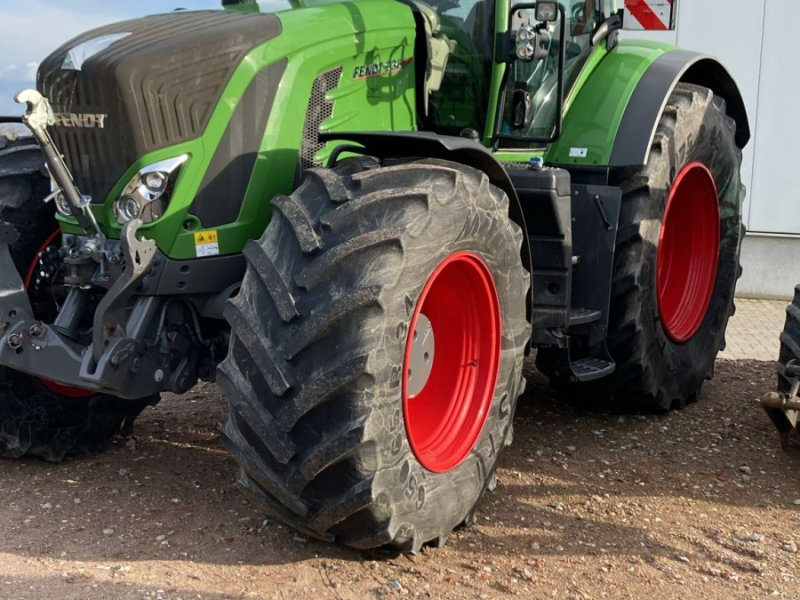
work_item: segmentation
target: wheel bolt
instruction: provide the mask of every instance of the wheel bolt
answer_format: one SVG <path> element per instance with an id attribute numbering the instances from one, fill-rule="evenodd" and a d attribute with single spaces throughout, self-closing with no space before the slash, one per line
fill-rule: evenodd
<path id="1" fill-rule="evenodd" d="M 9 336 L 7 342 L 8 347 L 13 350 L 16 350 L 22 347 L 24 339 L 22 335 L 18 333 L 14 333 Z"/>

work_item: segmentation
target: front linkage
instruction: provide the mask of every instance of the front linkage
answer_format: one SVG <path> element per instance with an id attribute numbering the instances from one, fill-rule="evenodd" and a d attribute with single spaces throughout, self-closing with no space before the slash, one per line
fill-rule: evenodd
<path id="1" fill-rule="evenodd" d="M 120 241 L 107 239 L 100 229 L 89 206 L 91 198 L 80 193 L 46 129 L 54 122 L 53 113 L 46 98 L 34 90 L 26 90 L 17 96 L 17 102 L 28 104 L 23 120 L 40 144 L 56 189 L 46 200 L 54 199 L 60 212 L 74 216 L 86 236 L 63 235 L 61 251 L 67 295 L 54 323 L 47 324 L 36 318 L 21 277 L 14 265 L 9 247 L 19 236 L 8 222 L 0 225 L 0 365 L 65 385 L 107 393 L 123 398 L 138 399 L 166 390 L 183 393 L 196 383 L 200 370 L 196 352 L 186 350 L 193 345 L 211 344 L 203 340 L 195 313 L 182 317 L 192 331 L 189 335 L 163 335 L 169 302 L 152 296 L 139 296 L 127 310 L 137 286 L 152 267 L 158 253 L 155 242 L 135 235 L 143 221 L 136 219 L 123 226 Z M 94 311 L 90 345 L 85 345 L 80 325 L 97 289 L 107 289 Z M 152 326 L 156 321 L 162 324 L 153 337 Z M 182 346 L 182 352 L 165 346 L 177 344 Z M 186 303 L 185 312 L 195 309 Z"/>
<path id="2" fill-rule="evenodd" d="M 790 384 L 789 392 L 768 392 L 760 399 L 760 403 L 767 412 L 778 430 L 783 448 L 788 449 L 793 446 L 790 436 L 797 427 L 800 416 L 800 366 L 793 362 L 787 366 L 785 377 Z"/>

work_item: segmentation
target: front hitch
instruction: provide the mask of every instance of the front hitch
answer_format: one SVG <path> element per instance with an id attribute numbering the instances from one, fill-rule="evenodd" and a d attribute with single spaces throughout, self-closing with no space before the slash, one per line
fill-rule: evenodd
<path id="1" fill-rule="evenodd" d="M 161 308 L 155 298 L 139 298 L 127 312 L 135 285 L 149 268 L 156 254 L 154 241 L 136 239 L 136 231 L 142 222 L 137 220 L 126 225 L 122 233 L 122 246 L 127 267 L 104 297 L 95 313 L 92 346 L 86 347 L 68 336 L 57 324 L 47 324 L 36 320 L 21 277 L 12 260 L 9 245 L 18 239 L 18 234 L 11 225 L 0 222 L 0 365 L 68 386 L 77 387 L 130 399 L 139 399 L 167 389 L 170 381 L 165 380 L 161 365 L 147 355 L 142 339 L 147 328 Z M 72 294 L 85 293 L 73 287 Z"/>
<path id="2" fill-rule="evenodd" d="M 74 265 L 84 265 L 66 280 L 71 290 L 54 324 L 46 324 L 36 319 L 21 278 L 13 262 L 9 247 L 18 239 L 18 234 L 10 224 L 0 223 L 0 365 L 68 386 L 87 389 L 132 399 L 142 398 L 167 389 L 170 384 L 161 365 L 148 350 L 145 340 L 147 329 L 162 309 L 162 300 L 157 298 L 132 298 L 137 285 L 149 270 L 157 253 L 156 242 L 145 238 L 137 239 L 137 232 L 143 221 L 136 219 L 124 225 L 119 245 L 125 266 L 101 300 L 93 316 L 92 341 L 89 347 L 78 341 L 73 328 L 64 324 L 80 322 L 82 311 L 86 310 L 86 288 L 96 284 L 94 273 L 99 272 L 107 281 L 113 244 L 105 238 L 90 207 L 91 198 L 80 193 L 63 158 L 51 138 L 48 127 L 54 123 L 54 115 L 48 100 L 35 90 L 24 90 L 15 99 L 28 107 L 22 119 L 38 141 L 57 189 L 48 198 L 55 198 L 58 212 L 75 219 L 87 236 L 68 249 L 67 261 Z"/>
<path id="3" fill-rule="evenodd" d="M 796 449 L 800 448 L 800 443 L 792 438 L 792 433 L 798 430 L 798 423 L 800 423 L 800 366 L 793 360 L 787 364 L 783 374 L 790 384 L 789 391 L 784 393 L 772 392 L 765 393 L 759 401 L 778 430 L 782 446 L 784 450 Z"/>

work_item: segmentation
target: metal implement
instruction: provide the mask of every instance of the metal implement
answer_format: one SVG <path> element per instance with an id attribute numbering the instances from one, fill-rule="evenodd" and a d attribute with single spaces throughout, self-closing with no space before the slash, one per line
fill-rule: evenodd
<path id="1" fill-rule="evenodd" d="M 9 368 L 77 388 L 113 393 L 124 398 L 141 398 L 172 385 L 170 381 L 159 382 L 155 376 L 163 368 L 157 357 L 148 352 L 143 340 L 150 326 L 161 312 L 161 300 L 154 297 L 139 299 L 129 311 L 129 305 L 136 285 L 151 266 L 157 252 L 156 244 L 150 240 L 140 240 L 135 236 L 142 220 L 134 220 L 123 227 L 120 243 L 126 267 L 119 275 L 96 309 L 91 348 L 87 348 L 71 335 L 83 309 L 87 299 L 81 286 L 73 286 L 55 324 L 43 323 L 36 318 L 22 280 L 12 259 L 9 246 L 18 239 L 19 233 L 9 224 L 0 221 L 0 364 Z M 186 373 L 180 372 L 186 381 L 195 382 L 192 372 Z M 100 260 L 105 260 L 105 251 L 97 253 Z"/>
<path id="2" fill-rule="evenodd" d="M 124 327 L 126 320 L 126 307 L 138 281 L 148 270 L 156 254 L 157 248 L 155 242 L 146 238 L 141 240 L 137 239 L 136 232 L 143 222 L 139 219 L 135 219 L 124 226 L 121 233 L 121 245 L 127 267 L 101 301 L 94 315 L 93 330 L 93 344 L 92 353 L 95 360 L 99 361 L 108 344 L 112 339 L 125 334 Z"/>
<path id="3" fill-rule="evenodd" d="M 792 385 L 787 393 L 771 392 L 766 393 L 759 401 L 778 430 L 782 447 L 786 450 L 797 444 L 791 438 L 792 432 L 797 430 L 800 419 L 800 398 L 797 394 L 800 390 L 800 378 L 792 375 L 789 371 L 796 371 L 798 366 L 792 360 L 786 367 L 786 377 Z"/>
<path id="4" fill-rule="evenodd" d="M 26 113 L 22 118 L 23 122 L 32 132 L 36 138 L 46 159 L 51 175 L 61 191 L 69 207 L 70 213 L 78 222 L 82 229 L 92 238 L 105 239 L 94 215 L 89 207 L 91 198 L 80 193 L 61 155 L 56 149 L 47 127 L 55 123 L 55 117 L 48 100 L 36 90 L 26 89 L 15 96 L 15 102 L 28 105 Z"/>
<path id="5" fill-rule="evenodd" d="M 774 408 L 785 411 L 791 411 L 795 413 L 800 410 L 800 400 L 795 396 L 794 398 L 786 394 L 780 394 L 776 392 L 769 392 L 760 399 L 760 404 L 766 408 Z M 797 413 L 792 420 L 794 425 L 796 426 L 797 420 Z"/>

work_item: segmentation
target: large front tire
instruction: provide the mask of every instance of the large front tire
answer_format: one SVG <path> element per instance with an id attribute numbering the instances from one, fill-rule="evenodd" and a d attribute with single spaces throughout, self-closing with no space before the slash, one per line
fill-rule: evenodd
<path id="1" fill-rule="evenodd" d="M 509 442 L 516 399 L 523 389 L 522 361 L 529 334 L 524 305 L 529 279 L 519 259 L 523 232 L 508 218 L 508 198 L 476 170 L 452 163 L 425 161 L 379 166 L 369 159 L 349 160 L 333 170 L 310 170 L 303 185 L 293 195 L 274 199 L 272 220 L 261 240 L 244 249 L 249 266 L 240 293 L 225 311 L 232 328 L 230 353 L 219 367 L 218 380 L 231 405 L 223 432 L 228 446 L 241 465 L 238 482 L 269 514 L 309 535 L 359 548 L 385 546 L 414 551 L 427 542 L 443 543 L 452 529 L 469 517 L 484 490 L 492 484 L 499 451 Z M 433 330 L 433 343 L 422 342 L 428 326 Z"/>
<path id="2" fill-rule="evenodd" d="M 744 190 L 740 175 L 741 153 L 734 140 L 736 124 L 725 112 L 725 101 L 705 87 L 680 83 L 676 86 L 663 112 L 645 166 L 614 172 L 623 194 L 615 252 L 607 345 L 617 367 L 613 374 L 594 383 L 577 385 L 596 402 L 600 397 L 630 409 L 661 412 L 683 407 L 695 399 L 704 381 L 713 374 L 715 357 L 725 344 L 724 335 L 729 317 L 733 314 L 735 284 L 740 274 L 739 251 L 744 232 L 741 215 Z"/>
<path id="3" fill-rule="evenodd" d="M 36 456 L 51 461 L 59 461 L 70 455 L 95 452 L 103 449 L 113 436 L 130 432 L 134 420 L 146 406 L 155 403 L 156 397 L 136 401 L 122 400 L 106 394 L 97 394 L 63 386 L 0 366 L 0 457 Z M 52 318 L 57 310 L 53 288 L 59 272 L 40 262 L 56 255 L 57 227 L 52 206 L 41 201 L 49 191 L 49 180 L 44 174 L 41 156 L 31 137 L 12 141 L 0 135 L 0 220 L 13 224 L 20 236 L 10 247 L 11 256 L 26 285 L 37 318 L 45 319 Z M 41 163 L 41 171 L 30 168 Z M 46 277 L 38 275 L 41 270 L 47 271 Z"/>

